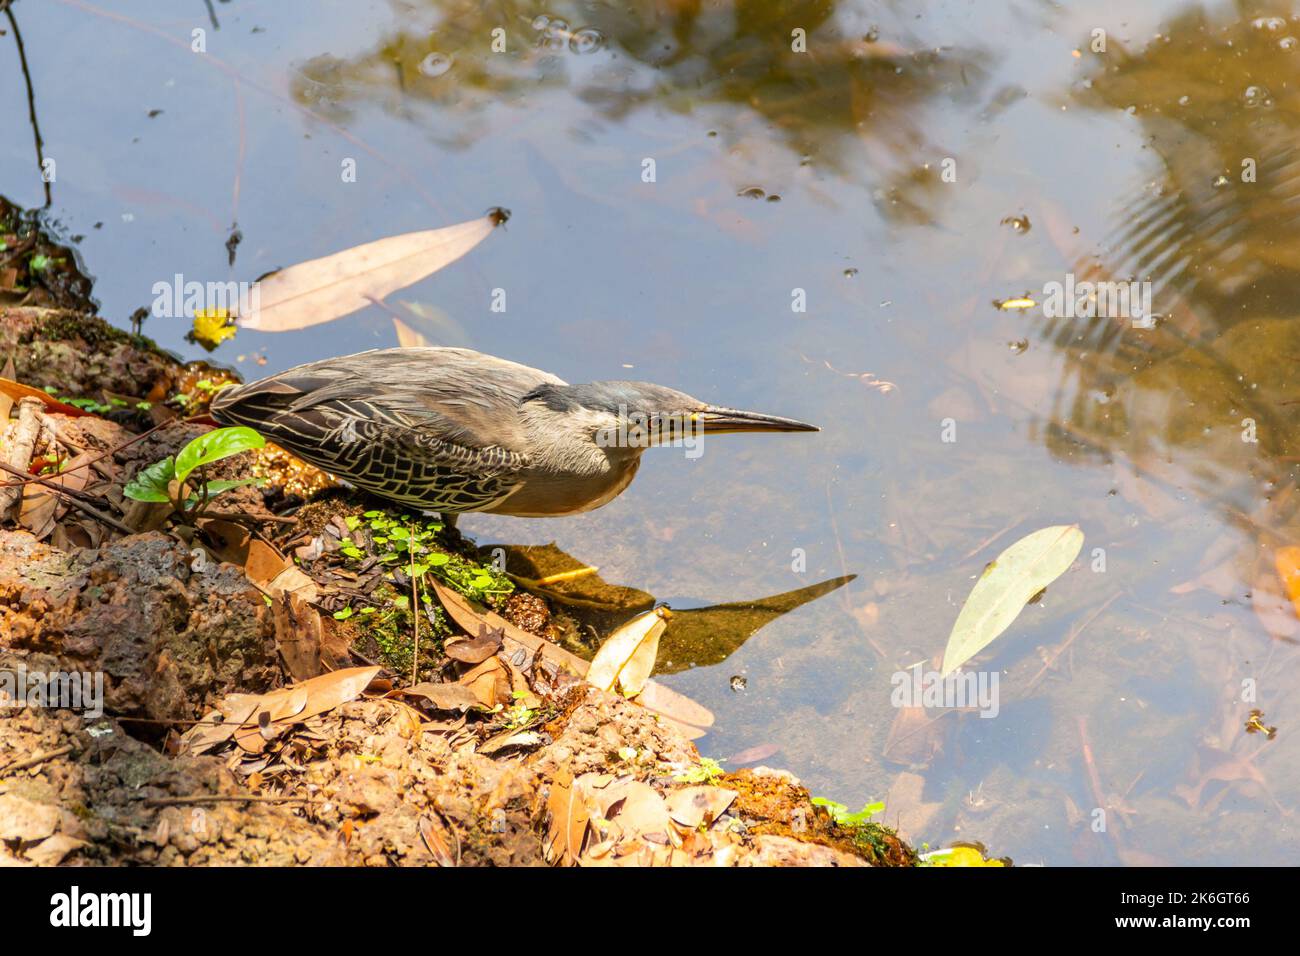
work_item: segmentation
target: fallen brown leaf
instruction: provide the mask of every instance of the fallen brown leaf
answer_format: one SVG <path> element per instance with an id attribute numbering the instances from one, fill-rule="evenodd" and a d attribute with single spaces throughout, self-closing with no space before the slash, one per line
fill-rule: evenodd
<path id="1" fill-rule="evenodd" d="M 694 830 L 702 825 L 709 826 L 730 807 L 738 795 L 736 791 L 714 786 L 690 786 L 670 793 L 665 801 L 668 813 L 673 821 L 689 829 Z"/>

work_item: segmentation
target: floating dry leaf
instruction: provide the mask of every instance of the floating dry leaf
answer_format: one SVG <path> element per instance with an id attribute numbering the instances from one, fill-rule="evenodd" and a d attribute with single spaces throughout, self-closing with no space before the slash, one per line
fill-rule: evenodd
<path id="1" fill-rule="evenodd" d="M 743 750 L 727 758 L 726 763 L 735 767 L 758 763 L 771 757 L 780 752 L 781 748 L 778 744 L 760 744 Z"/>
<path id="2" fill-rule="evenodd" d="M 1006 861 L 999 859 L 986 859 L 984 848 L 978 845 L 964 844 L 954 844 L 951 848 L 934 853 L 928 861 L 930 866 L 939 867 L 1007 867 Z"/>
<path id="3" fill-rule="evenodd" d="M 1080 552 L 1085 537 L 1077 525 L 1048 527 L 1027 535 L 1006 549 L 986 568 L 972 590 L 954 625 L 945 650 L 941 671 L 944 677 L 961 666 L 1005 631 L 1031 599 L 1067 570 Z"/>
<path id="4" fill-rule="evenodd" d="M 414 232 L 373 241 L 337 253 L 284 268 L 258 281 L 257 307 L 250 314 L 237 316 L 239 326 L 265 332 L 281 332 L 305 328 L 348 315 L 424 278 L 462 257 L 490 234 L 509 215 L 503 210 L 494 210 L 482 218 L 438 229 Z"/>

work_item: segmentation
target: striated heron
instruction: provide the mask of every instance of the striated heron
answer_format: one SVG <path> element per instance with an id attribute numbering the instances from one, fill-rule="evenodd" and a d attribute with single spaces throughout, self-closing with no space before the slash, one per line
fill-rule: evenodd
<path id="1" fill-rule="evenodd" d="M 210 412 L 221 423 L 249 426 L 304 460 L 349 483 L 396 502 L 441 514 L 452 525 L 460 512 L 483 512 L 532 517 L 567 515 L 594 509 L 612 500 L 632 482 L 645 447 L 672 444 L 698 449 L 703 433 L 818 431 L 817 427 L 790 419 L 710 405 L 670 388 L 642 382 L 610 381 L 571 385 L 546 372 L 465 348 L 392 348 L 309 363 L 256 382 L 219 391 Z"/>

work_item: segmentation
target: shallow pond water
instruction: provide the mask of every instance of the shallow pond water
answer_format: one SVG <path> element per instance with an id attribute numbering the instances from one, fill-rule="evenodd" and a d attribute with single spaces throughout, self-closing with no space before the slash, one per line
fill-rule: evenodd
<path id="1" fill-rule="evenodd" d="M 571 381 L 627 377 L 673 385 L 709 401 L 816 421 L 821 434 L 719 437 L 696 460 L 668 448 L 648 454 L 636 484 L 607 508 L 573 519 L 465 518 L 461 527 L 483 543 L 556 544 L 612 583 L 633 586 L 681 608 L 753 602 L 851 573 L 853 582 L 812 599 L 719 614 L 730 657 L 684 639 L 666 681 L 714 709 L 719 722 L 701 749 L 720 759 L 754 752 L 799 774 L 814 792 L 854 806 L 885 798 L 886 816 L 919 843 L 975 838 L 1022 863 L 1294 863 L 1300 786 L 1300 626 L 1274 569 L 1275 549 L 1300 542 L 1295 483 L 1300 344 L 1300 18 L 1285 4 L 955 2 L 915 5 L 858 2 L 630 3 L 50 0 L 16 5 L 46 157 L 56 162 L 49 217 L 78 242 L 104 315 L 123 326 L 158 282 L 242 280 L 382 236 L 458 222 L 503 205 L 512 220 L 462 261 L 391 298 L 432 343 L 468 346 L 551 370 Z M 1006 545 L 1040 526 L 1072 523 L 1087 534 L 1081 559 L 976 662 L 1000 678 L 998 716 L 903 711 L 891 704 L 892 676 L 937 656 L 978 573 Z M 396 344 L 391 312 L 378 307 L 311 330 L 273 335 L 244 331 L 209 356 L 250 378 L 327 356 Z M 45 201 L 12 37 L 0 38 L 6 94 L 0 101 L 0 192 L 29 207 Z M 1144 282 L 1156 319 L 1047 317 L 1046 288 L 1081 281 Z M 144 330 L 176 353 L 199 358 L 185 319 L 149 318 Z M 1252 708 L 1280 729 L 1272 741 L 1244 730 Z"/>

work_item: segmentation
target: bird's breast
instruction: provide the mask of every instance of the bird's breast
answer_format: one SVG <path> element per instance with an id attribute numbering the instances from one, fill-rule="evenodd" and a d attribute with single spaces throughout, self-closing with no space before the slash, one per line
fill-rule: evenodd
<path id="1" fill-rule="evenodd" d="M 487 510 L 491 513 L 525 517 L 544 517 L 570 515 L 592 510 L 608 503 L 624 491 L 633 480 L 639 466 L 639 455 L 596 475 L 558 474 L 541 470 L 526 471 L 519 489 L 495 506 Z"/>

